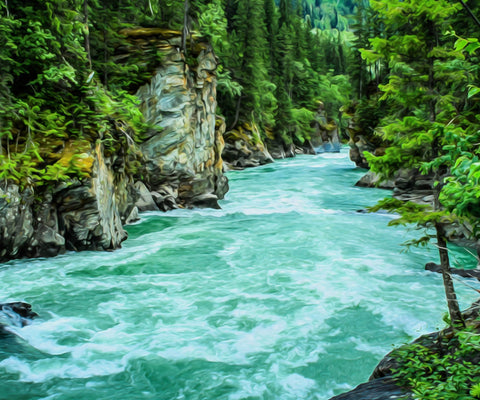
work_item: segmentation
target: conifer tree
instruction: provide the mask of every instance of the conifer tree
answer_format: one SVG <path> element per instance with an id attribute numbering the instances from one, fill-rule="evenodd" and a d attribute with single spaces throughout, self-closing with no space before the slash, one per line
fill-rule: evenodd
<path id="1" fill-rule="evenodd" d="M 379 86 L 383 94 L 382 98 L 390 102 L 392 115 L 383 120 L 380 130 L 383 138 L 392 143 L 383 157 L 368 156 L 368 161 L 373 170 L 389 177 L 400 168 L 418 168 L 425 172 L 434 171 L 434 209 L 410 203 L 405 203 L 389 198 L 376 207 L 398 212 L 402 216 L 393 223 L 415 223 L 421 226 L 432 227 L 435 231 L 449 313 L 453 325 L 463 324 L 451 277 L 444 225 L 449 219 L 448 213 L 441 209 L 439 199 L 446 171 L 446 167 L 442 161 L 442 147 L 444 139 L 444 126 L 457 116 L 457 111 L 452 102 L 452 90 L 464 76 L 458 68 L 457 56 L 445 46 L 450 39 L 445 35 L 449 31 L 448 18 L 458 12 L 458 6 L 445 1 L 427 1 L 420 4 L 415 1 L 402 2 L 373 0 L 372 5 L 381 16 L 385 24 L 390 27 L 389 36 L 385 38 L 378 37 L 372 40 L 372 50 L 363 50 L 363 56 L 370 62 L 381 60 L 389 63 L 390 73 L 387 84 Z M 446 70 L 455 69 L 455 74 L 447 74 Z M 405 17 L 410 21 L 409 25 L 404 25 Z M 420 243 L 430 238 L 426 236 L 420 240 Z"/>

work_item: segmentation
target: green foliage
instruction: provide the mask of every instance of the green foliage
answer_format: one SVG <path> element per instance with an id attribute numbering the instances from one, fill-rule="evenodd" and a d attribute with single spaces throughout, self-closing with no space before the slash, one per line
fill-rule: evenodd
<path id="1" fill-rule="evenodd" d="M 325 30 L 332 29 L 347 30 L 353 22 L 353 15 L 357 1 L 345 0 L 336 1 L 328 0 L 302 0 L 301 4 L 304 17 L 308 15 L 312 22 L 313 27 Z"/>
<path id="2" fill-rule="evenodd" d="M 218 100 L 220 111 L 225 116 L 228 128 L 245 123 L 254 123 L 259 127 L 264 139 L 272 134 L 277 142 L 302 144 L 310 138 L 311 128 L 317 109 L 318 101 L 322 100 L 329 118 L 339 121 L 339 108 L 349 99 L 351 88 L 346 75 L 342 75 L 346 69 L 352 35 L 337 29 L 323 31 L 312 27 L 311 13 L 303 7 L 306 3 L 297 2 L 295 11 L 293 2 L 272 0 L 224 1 L 217 0 L 198 5 L 196 19 L 199 30 L 211 40 L 220 62 L 218 72 Z"/>
<path id="3" fill-rule="evenodd" d="M 394 372 L 394 376 L 400 385 L 407 387 L 412 390 L 416 398 L 424 400 L 453 399 L 464 400 L 480 397 L 480 365 L 474 360 L 480 355 L 480 335 L 476 329 L 470 327 L 455 333 L 454 337 L 449 339 L 443 338 L 438 346 L 432 347 L 427 347 L 419 343 L 408 345 L 394 351 L 392 355 L 400 365 Z"/>
<path id="4" fill-rule="evenodd" d="M 0 109 L 0 180 L 17 183 L 22 187 L 33 187 L 40 188 L 73 178 L 81 179 L 90 176 L 82 154 L 72 154 L 68 162 L 59 163 L 56 159 L 45 155 L 56 154 L 57 150 L 72 140 L 85 140 L 90 143 L 90 150 L 95 140 L 102 140 L 107 148 L 118 149 L 125 135 L 117 138 L 115 121 L 122 120 L 128 121 L 129 143 L 137 140 L 146 128 L 135 99 L 119 86 L 128 88 L 145 78 L 141 73 L 151 67 L 124 66 L 113 61 L 105 49 L 127 42 L 114 31 L 119 29 L 119 22 L 111 16 L 107 25 L 107 12 L 118 12 L 110 2 L 99 3 L 95 1 L 28 0 L 24 1 L 12 0 L 0 6 L 0 31 L 5 34 L 1 36 L 0 63 L 3 73 L 0 82 L 0 100 L 4 106 Z M 85 27 L 85 3 L 92 30 Z M 107 76 L 102 87 L 97 79 L 98 75 Z M 158 54 L 153 54 L 151 62 L 158 63 Z M 92 67 L 98 69 L 92 71 L 89 60 L 93 56 Z M 101 30 L 95 28 L 103 23 Z M 108 70 L 107 65 L 115 65 Z M 89 41 L 89 53 L 86 45 Z"/>

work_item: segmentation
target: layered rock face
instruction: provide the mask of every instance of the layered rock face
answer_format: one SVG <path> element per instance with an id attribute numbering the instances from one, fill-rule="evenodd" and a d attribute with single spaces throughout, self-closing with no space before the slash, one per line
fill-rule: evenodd
<path id="1" fill-rule="evenodd" d="M 227 180 L 223 174 L 223 162 L 221 156 L 224 145 L 223 137 L 224 125 L 216 123 L 216 59 L 211 47 L 206 43 L 198 42 L 190 49 L 188 55 L 196 59 L 194 68 L 190 67 L 180 51 L 181 37 L 175 32 L 153 29 L 123 30 L 135 46 L 147 52 L 154 48 L 161 50 L 164 56 L 162 64 L 157 68 L 151 81 L 137 90 L 137 96 L 140 100 L 140 108 L 147 122 L 157 127 L 149 132 L 146 139 L 140 146 L 147 160 L 145 184 L 152 194 L 157 206 L 163 210 L 179 207 L 218 207 L 217 200 L 222 198 L 228 189 Z"/>
<path id="2" fill-rule="evenodd" d="M 223 163 L 221 155 L 224 146 L 223 135 L 226 125 L 216 118 L 216 59 L 209 45 L 198 40 L 191 42 L 188 52 L 190 67 L 179 49 L 181 37 L 179 32 L 156 29 L 138 29 L 122 31 L 137 49 L 147 52 L 158 51 L 163 54 L 162 62 L 152 73 L 151 81 L 137 90 L 141 110 L 148 122 L 155 126 L 139 145 L 117 141 L 114 148 L 105 149 L 101 143 L 63 144 L 63 149 L 51 156 L 59 163 L 69 163 L 73 159 L 80 160 L 79 168 L 84 176 L 61 182 L 53 182 L 46 188 L 21 188 L 13 183 L 0 186 L 0 261 L 24 257 L 54 256 L 66 250 L 111 250 L 119 247 L 127 235 L 122 226 L 136 217 L 138 210 L 167 210 L 180 207 L 218 207 L 217 200 L 222 198 L 228 189 L 227 179 L 223 174 Z M 128 146 L 138 146 L 134 152 L 142 165 L 137 174 L 128 168 Z M 120 121 L 112 121 L 112 134 L 124 139 L 126 134 Z M 128 61 L 128 53 L 120 56 Z"/>
<path id="3" fill-rule="evenodd" d="M 21 191 L 18 186 L 12 184 L 0 189 L 0 261 L 23 257 L 37 257 L 54 256 L 66 250 L 109 250 L 118 248 L 127 235 L 122 226 L 134 208 L 137 197 L 136 193 L 124 189 L 134 183 L 132 179 L 122 172 L 114 172 L 111 167 L 122 156 L 105 157 L 102 144 L 96 144 L 88 153 L 82 153 L 84 159 L 89 160 L 88 178 L 80 180 L 76 179 L 50 187 L 36 193 L 30 189 Z M 69 152 L 67 146 L 63 152 Z"/>

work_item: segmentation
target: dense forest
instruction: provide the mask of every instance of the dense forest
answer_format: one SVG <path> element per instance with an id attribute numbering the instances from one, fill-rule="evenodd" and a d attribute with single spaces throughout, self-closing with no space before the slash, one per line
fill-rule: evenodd
<path id="1" fill-rule="evenodd" d="M 227 131 L 246 124 L 258 133 L 260 141 L 301 145 L 310 139 L 315 114 L 320 106 L 326 110 L 327 123 L 340 126 L 345 134 L 348 123 L 352 142 L 362 135 L 372 149 L 365 156 L 370 168 L 385 178 L 393 177 L 400 169 L 415 169 L 433 180 L 433 206 L 388 199 L 376 206 L 401 215 L 392 224 L 415 224 L 427 232 L 414 245 L 426 244 L 432 237 L 437 241 L 448 302 L 450 323 L 458 330 L 459 349 L 448 351 L 445 359 L 434 358 L 438 370 L 416 375 L 410 371 L 435 357 L 421 349 L 416 353 L 418 363 L 400 377 L 423 398 L 468 398 L 460 395 L 478 396 L 478 366 L 470 360 L 469 349 L 478 345 L 478 336 L 465 333 L 465 323 L 459 310 L 450 276 L 445 227 L 455 222 L 469 227 L 470 241 L 480 240 L 480 69 L 479 64 L 480 6 L 474 2 L 438 0 L 415 1 L 245 0 L 143 0 L 139 1 L 123 0 L 7 0 L 0 2 L 0 181 L 40 191 L 51 183 L 85 175 L 88 161 L 73 155 L 68 162 L 55 156 L 55 149 L 72 140 L 77 149 L 99 140 L 113 153 L 121 142 L 139 142 L 149 128 L 138 109 L 135 91 L 150 77 L 153 67 L 163 59 L 160 52 L 122 62 L 120 49 L 130 46 L 121 31 L 126 28 L 157 27 L 178 31 L 182 36 L 181 51 L 189 63 L 193 36 L 207 38 L 218 58 L 217 79 L 218 112 L 225 120 Z M 466 360 L 455 372 L 448 362 Z"/>
<path id="2" fill-rule="evenodd" d="M 210 40 L 219 59 L 218 76 L 218 112 L 225 117 L 229 129 L 248 122 L 264 138 L 286 143 L 302 143 L 309 138 L 314 114 L 322 101 L 329 116 L 338 121 L 340 107 L 350 96 L 350 84 L 346 75 L 349 53 L 345 32 L 340 32 L 349 24 L 339 11 L 353 11 L 352 5 L 347 3 L 338 11 L 336 3 L 281 1 L 277 6 L 274 1 L 152 1 L 137 2 L 123 1 L 84 1 L 1 2 L 1 55 L 2 77 L 0 131 L 2 165 L 0 179 L 20 182 L 23 186 L 40 185 L 83 173 L 81 163 L 60 164 L 47 156 L 65 138 L 92 141 L 99 139 L 115 147 L 111 127 L 113 119 L 125 120 L 132 132 L 130 136 L 139 141 L 145 127 L 132 95 L 162 57 L 159 52 L 149 54 L 148 60 L 137 58 L 125 63 L 118 59 L 118 50 L 128 45 L 121 32 L 123 28 L 156 26 L 182 31 L 186 42 L 191 35 L 203 35 Z M 339 26 L 339 29 L 312 29 L 317 26 Z M 188 58 L 188 47 L 185 43 L 183 50 Z"/>

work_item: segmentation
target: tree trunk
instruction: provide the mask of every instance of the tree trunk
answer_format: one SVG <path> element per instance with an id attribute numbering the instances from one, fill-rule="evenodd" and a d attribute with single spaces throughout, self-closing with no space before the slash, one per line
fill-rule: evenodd
<path id="1" fill-rule="evenodd" d="M 237 101 L 236 108 L 235 118 L 229 130 L 231 130 L 235 128 L 238 122 L 240 113 L 241 106 L 242 96 L 240 95 Z"/>
<path id="2" fill-rule="evenodd" d="M 459 0 L 463 7 L 467 12 L 476 24 L 480 27 L 480 21 L 472 11 L 469 7 L 463 0 Z"/>
<path id="3" fill-rule="evenodd" d="M 109 56 L 107 44 L 107 31 L 104 27 L 103 32 L 103 36 L 104 64 L 104 69 L 103 73 L 104 77 L 104 84 L 107 89 L 108 87 L 108 80 L 109 80 L 107 64 L 108 62 Z"/>
<path id="4" fill-rule="evenodd" d="M 452 277 L 448 251 L 444 228 L 441 222 L 436 222 L 434 226 L 436 231 L 437 245 L 440 258 L 441 272 L 443 280 L 445 294 L 447 302 L 448 310 L 452 327 L 463 327 L 464 323 L 457 299 Z M 440 192 L 443 186 L 440 171 L 436 170 L 434 180 L 437 183 L 433 190 L 434 198 L 434 210 L 437 211 L 441 209 L 441 205 L 439 199 Z M 436 140 L 433 147 L 435 152 L 439 147 Z"/>
<path id="5" fill-rule="evenodd" d="M 440 257 L 441 270 L 449 314 L 452 327 L 463 327 L 464 323 L 457 299 L 453 283 L 446 241 L 444 235 L 444 229 L 440 223 L 436 223 L 435 226 L 437 238 L 437 244 Z"/>
<path id="6" fill-rule="evenodd" d="M 89 27 L 88 25 L 89 21 L 88 6 L 88 0 L 84 0 L 83 4 L 84 12 L 85 33 L 85 48 L 89 65 L 89 69 L 92 70 L 92 63 L 90 45 Z"/>

